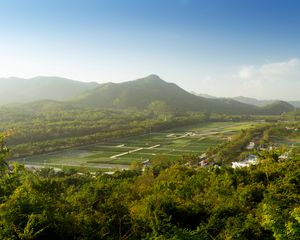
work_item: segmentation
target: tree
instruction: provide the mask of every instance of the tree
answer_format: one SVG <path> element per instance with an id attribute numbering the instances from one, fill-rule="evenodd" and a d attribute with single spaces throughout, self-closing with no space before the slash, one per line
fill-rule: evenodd
<path id="1" fill-rule="evenodd" d="M 5 160 L 5 158 L 7 155 L 9 151 L 9 150 L 6 146 L 5 144 L 4 137 L 3 135 L 0 135 L 0 171 L 2 171 L 8 166 Z"/>

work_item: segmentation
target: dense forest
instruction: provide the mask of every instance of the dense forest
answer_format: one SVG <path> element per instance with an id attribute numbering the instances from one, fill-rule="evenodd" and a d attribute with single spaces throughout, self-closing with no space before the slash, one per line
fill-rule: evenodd
<path id="1" fill-rule="evenodd" d="M 289 158 L 280 161 L 279 155 L 286 151 L 286 147 L 263 150 L 258 163 L 249 167 L 232 169 L 229 164 L 204 167 L 195 166 L 185 163 L 196 160 L 192 156 L 173 161 L 158 156 L 144 172 L 137 168 L 127 171 L 116 172 L 112 175 L 100 174 L 92 175 L 88 173 L 80 174 L 73 170 L 58 172 L 45 168 L 34 172 L 25 170 L 22 166 L 16 165 L 12 168 L 8 168 L 4 161 L 8 151 L 2 139 L 1 150 L 0 205 L 0 239 L 7 239 L 300 239 L 300 197 L 299 193 L 300 179 L 299 148 L 291 148 Z M 261 144 L 270 144 L 275 136 L 298 137 L 299 133 L 293 130 L 299 125 L 293 123 L 287 130 L 285 122 L 243 131 L 236 138 L 210 150 L 215 155 L 224 155 L 224 150 L 242 149 L 246 138 L 256 136 Z"/>

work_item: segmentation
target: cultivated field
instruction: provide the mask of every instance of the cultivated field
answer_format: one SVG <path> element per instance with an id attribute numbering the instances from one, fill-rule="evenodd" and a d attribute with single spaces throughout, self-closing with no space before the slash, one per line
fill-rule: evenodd
<path id="1" fill-rule="evenodd" d="M 49 166 L 61 168 L 66 167 L 110 168 L 119 168 L 124 169 L 128 168 L 133 161 L 141 162 L 146 160 L 161 156 L 165 156 L 176 159 L 186 155 L 199 155 L 204 152 L 209 147 L 227 140 L 230 136 L 235 134 L 241 129 L 248 128 L 258 124 L 250 122 L 218 122 L 214 123 L 206 123 L 159 132 L 152 132 L 144 135 L 124 138 L 119 139 L 108 142 L 78 147 L 57 152 L 33 156 L 18 160 L 19 163 L 37 166 Z"/>
<path id="2" fill-rule="evenodd" d="M 288 137 L 272 136 L 270 137 L 271 141 L 279 145 L 284 145 L 290 147 L 300 147 L 300 136 Z"/>

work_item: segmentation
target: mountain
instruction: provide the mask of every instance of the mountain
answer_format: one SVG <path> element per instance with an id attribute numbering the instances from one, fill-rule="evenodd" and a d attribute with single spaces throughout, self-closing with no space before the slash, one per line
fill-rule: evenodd
<path id="1" fill-rule="evenodd" d="M 194 95 L 184 90 L 175 84 L 166 82 L 161 79 L 156 75 L 150 75 L 150 76 L 132 81 L 120 83 L 109 83 L 103 84 L 96 88 L 83 93 L 73 100 L 73 103 L 80 106 L 89 107 L 108 108 L 127 109 L 144 110 L 154 105 L 159 106 L 171 111 L 200 111 L 233 114 L 276 114 L 288 111 L 294 107 L 286 103 L 278 103 L 264 108 L 260 108 L 255 106 L 239 102 L 232 99 L 222 98 L 206 98 Z"/>
<path id="2" fill-rule="evenodd" d="M 206 98 L 218 98 L 216 97 L 208 94 L 204 94 L 200 93 L 199 94 L 195 92 L 192 91 L 191 93 L 194 95 Z"/>
<path id="3" fill-rule="evenodd" d="M 72 98 L 86 90 L 92 89 L 98 86 L 98 84 L 94 82 L 86 83 L 58 77 L 38 77 L 27 79 L 12 77 L 10 78 L 0 78 L 0 104 L 15 103 L 23 103 L 28 102 L 48 99 L 53 100 L 66 100 Z"/>
<path id="4" fill-rule="evenodd" d="M 297 108 L 300 108 L 300 101 L 289 101 L 290 104 Z"/>
<path id="5" fill-rule="evenodd" d="M 285 112 L 289 112 L 295 110 L 295 107 L 289 103 L 284 101 L 279 101 L 279 100 L 272 103 L 262 107 L 260 107 L 260 110 L 259 110 L 261 114 L 267 114 L 265 115 L 272 114 L 280 114 Z"/>
<path id="6" fill-rule="evenodd" d="M 271 105 L 275 103 L 275 104 L 283 101 L 277 100 L 260 100 L 253 98 L 246 97 L 240 96 L 239 96 L 237 97 L 231 98 L 233 99 L 240 102 L 253 105 L 262 107 L 264 106 Z M 296 108 L 300 108 L 300 101 L 286 101 L 290 104 Z"/>
<path id="7" fill-rule="evenodd" d="M 262 106 L 260 107 L 265 106 L 271 104 L 272 104 L 278 100 L 260 100 L 253 98 L 245 97 L 241 96 L 236 97 L 232 98 L 233 99 L 240 102 L 253 105 L 258 106 Z"/>
<path id="8" fill-rule="evenodd" d="M 138 110 L 151 109 L 157 111 L 196 111 L 231 114 L 278 114 L 292 110 L 293 106 L 288 103 L 280 101 L 272 101 L 271 104 L 261 107 L 253 106 L 259 104 L 252 99 L 239 97 L 240 102 L 234 99 L 224 98 L 203 97 L 188 92 L 173 83 L 166 82 L 156 75 L 151 75 L 136 80 L 120 83 L 108 83 L 102 84 L 81 82 L 59 77 L 38 77 L 29 79 L 15 78 L 0 78 L 0 104 L 22 103 L 19 107 L 29 109 L 32 111 L 41 110 L 50 110 L 70 108 L 75 107 L 89 107 L 119 109 L 125 109 Z M 242 102 L 248 100 L 247 104 Z"/>

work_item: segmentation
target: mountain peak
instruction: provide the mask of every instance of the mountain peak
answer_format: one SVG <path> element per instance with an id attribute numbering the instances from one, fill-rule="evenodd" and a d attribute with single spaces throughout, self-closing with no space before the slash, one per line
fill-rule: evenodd
<path id="1" fill-rule="evenodd" d="M 161 79 L 158 75 L 154 74 L 151 74 L 146 77 L 147 78 L 158 79 L 162 80 Z"/>
<path id="2" fill-rule="evenodd" d="M 132 84 L 137 84 L 135 83 L 142 84 L 146 84 L 155 85 L 160 84 L 164 84 L 168 83 L 166 82 L 159 77 L 158 75 L 152 74 L 135 80 L 134 80 L 127 82 L 125 82 L 121 83 L 125 85 L 129 83 Z"/>
<path id="3" fill-rule="evenodd" d="M 151 74 L 146 77 L 141 79 L 143 79 L 149 81 L 163 81 L 158 75 L 154 74 Z"/>

